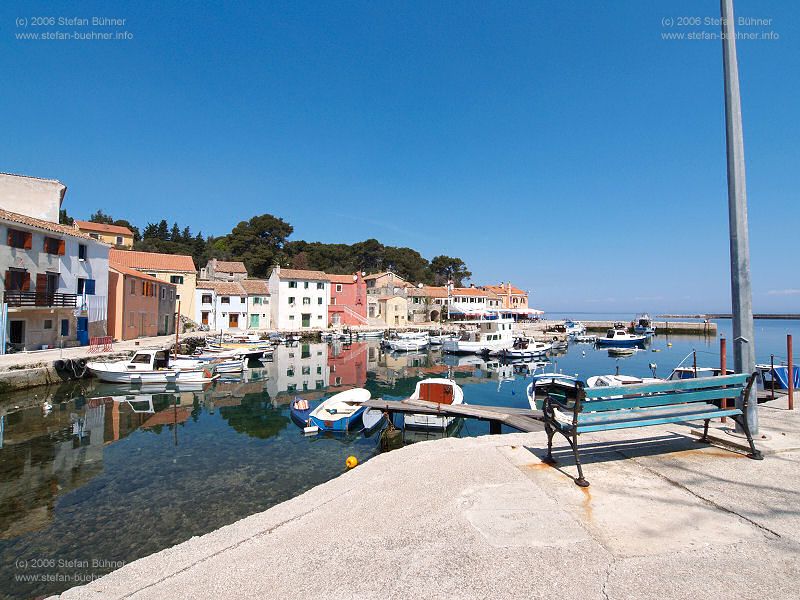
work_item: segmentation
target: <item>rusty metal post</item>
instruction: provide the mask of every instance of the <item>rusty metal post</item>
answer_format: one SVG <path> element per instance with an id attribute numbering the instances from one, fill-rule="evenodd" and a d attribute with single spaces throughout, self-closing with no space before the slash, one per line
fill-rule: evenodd
<path id="1" fill-rule="evenodd" d="M 788 374 L 788 406 L 790 411 L 794 409 L 793 397 L 794 389 L 793 356 L 792 354 L 793 350 L 792 334 L 787 334 L 787 352 Z"/>
<path id="2" fill-rule="evenodd" d="M 771 360 L 770 364 L 771 368 L 770 372 L 771 388 L 771 399 L 774 400 L 775 398 L 775 382 L 774 359 L 774 354 L 771 355 Z"/>
<path id="3" fill-rule="evenodd" d="M 723 376 L 727 375 L 727 353 L 726 340 L 723 336 L 720 339 L 720 375 Z M 722 410 L 727 409 L 727 398 L 723 398 L 721 402 L 721 406 Z M 725 423 L 728 419 L 725 417 L 721 417 L 721 422 Z"/>

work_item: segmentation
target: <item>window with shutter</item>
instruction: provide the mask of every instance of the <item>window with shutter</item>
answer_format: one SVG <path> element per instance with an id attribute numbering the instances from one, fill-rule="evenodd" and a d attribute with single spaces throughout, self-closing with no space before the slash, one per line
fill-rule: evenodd
<path id="1" fill-rule="evenodd" d="M 85 293 L 88 295 L 95 295 L 95 280 L 93 279 L 87 279 L 85 282 Z"/>

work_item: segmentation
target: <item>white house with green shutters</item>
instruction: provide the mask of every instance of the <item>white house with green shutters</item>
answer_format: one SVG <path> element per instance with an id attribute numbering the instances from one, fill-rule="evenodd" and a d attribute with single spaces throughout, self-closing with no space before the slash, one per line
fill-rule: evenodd
<path id="1" fill-rule="evenodd" d="M 328 306 L 330 299 L 330 280 L 325 272 L 282 268 L 276 265 L 269 278 L 269 287 L 271 307 L 272 327 L 281 330 L 295 331 L 305 329 L 316 329 L 328 327 Z"/>

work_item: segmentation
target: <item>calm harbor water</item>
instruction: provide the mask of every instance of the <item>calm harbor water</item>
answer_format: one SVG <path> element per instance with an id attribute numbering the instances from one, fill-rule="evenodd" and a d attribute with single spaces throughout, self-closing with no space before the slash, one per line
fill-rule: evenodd
<path id="1" fill-rule="evenodd" d="M 273 362 L 249 369 L 242 378 L 216 382 L 206 390 L 135 390 L 93 382 L 72 383 L 56 389 L 36 389 L 0 397 L 0 597 L 23 598 L 54 593 L 100 576 L 121 565 L 268 508 L 343 473 L 345 459 L 353 454 L 361 463 L 380 452 L 380 433 L 342 437 L 305 436 L 289 417 L 288 402 L 298 394 L 314 400 L 350 386 L 367 387 L 374 397 L 401 398 L 409 396 L 419 378 L 450 373 L 463 386 L 466 403 L 526 407 L 527 369 L 471 357 L 442 356 L 438 351 L 402 355 L 383 353 L 374 342 L 347 345 L 307 344 L 277 349 Z M 619 371 L 631 375 L 649 375 L 652 362 L 663 377 L 694 349 L 700 366 L 718 365 L 718 339 L 689 336 L 656 336 L 648 349 L 621 360 L 589 345 L 574 344 L 561 356 L 553 356 L 546 368 L 586 376 Z M 758 359 L 768 362 L 771 354 L 785 358 L 785 333 L 800 333 L 800 321 L 756 321 Z M 468 420 L 459 423 L 447 435 L 471 436 L 488 434 L 488 424 Z M 430 438 L 428 434 L 406 432 L 406 444 Z M 719 332 L 731 340 L 730 321 L 721 320 Z"/>

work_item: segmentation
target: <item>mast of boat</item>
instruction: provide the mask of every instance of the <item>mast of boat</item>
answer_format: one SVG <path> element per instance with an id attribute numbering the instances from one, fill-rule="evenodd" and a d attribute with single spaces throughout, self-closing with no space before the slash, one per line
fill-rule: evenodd
<path id="1" fill-rule="evenodd" d="M 174 358 L 177 359 L 179 338 L 180 311 L 181 300 L 179 298 L 178 302 L 176 315 L 175 322 L 175 330 L 176 334 L 174 352 Z"/>

